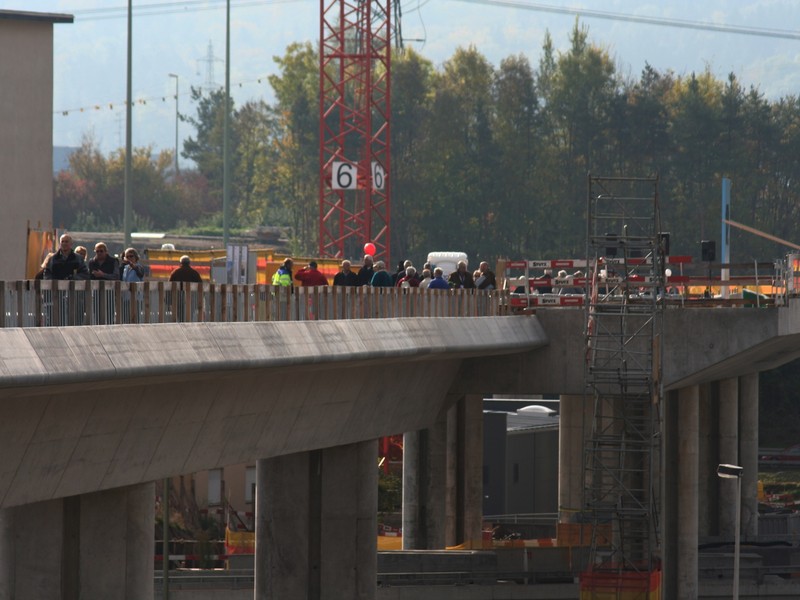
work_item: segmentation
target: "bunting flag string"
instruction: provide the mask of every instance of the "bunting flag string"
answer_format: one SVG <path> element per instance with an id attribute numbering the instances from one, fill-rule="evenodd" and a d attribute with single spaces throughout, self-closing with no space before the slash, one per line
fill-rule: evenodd
<path id="1" fill-rule="evenodd" d="M 119 108 L 123 108 L 127 106 L 127 101 L 123 100 L 118 102 L 112 102 L 59 110 L 53 111 L 54 115 L 68 116 L 73 113 L 83 113 L 92 111 L 115 110 L 115 107 Z M 170 95 L 154 96 L 143 98 L 138 98 L 133 101 L 133 106 L 139 105 L 144 106 L 151 102 L 155 102 L 159 101 L 164 102 L 171 101 L 177 98 L 175 94 Z M 231 85 L 237 87 L 241 88 L 245 85 L 254 83 L 261 84 L 268 76 L 263 76 L 254 80 L 242 81 Z M 179 97 L 190 97 L 192 92 L 179 93 Z M 202 87 L 199 87 L 201 98 L 205 92 Z"/>

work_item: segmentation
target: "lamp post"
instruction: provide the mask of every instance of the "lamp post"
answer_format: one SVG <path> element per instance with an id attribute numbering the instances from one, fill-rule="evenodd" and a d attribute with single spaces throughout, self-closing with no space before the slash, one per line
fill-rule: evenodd
<path id="1" fill-rule="evenodd" d="M 175 79 L 175 120 L 175 174 L 179 172 L 178 152 L 179 136 L 179 77 L 177 74 L 169 73 L 169 77 Z"/>
<path id="2" fill-rule="evenodd" d="M 720 478 L 733 479 L 737 479 L 737 485 L 735 519 L 735 538 L 733 585 L 732 600 L 739 600 L 739 575 L 740 553 L 741 504 L 741 491 L 743 468 L 740 466 L 728 464 L 718 464 L 717 474 Z"/>

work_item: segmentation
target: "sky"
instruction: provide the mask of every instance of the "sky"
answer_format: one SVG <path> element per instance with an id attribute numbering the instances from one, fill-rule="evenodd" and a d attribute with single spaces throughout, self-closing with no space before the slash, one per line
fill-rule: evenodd
<path id="1" fill-rule="evenodd" d="M 545 33 L 549 31 L 557 53 L 566 51 L 577 14 L 588 29 L 591 42 L 607 49 L 622 73 L 636 79 L 647 62 L 661 72 L 670 70 L 681 76 L 709 69 L 722 80 L 732 71 L 746 87 L 754 86 L 769 99 L 800 94 L 800 35 L 785 29 L 800 22 L 800 3 L 795 0 L 673 0 L 669 3 L 634 0 L 602 0 L 530 2 L 526 0 L 405 0 L 401 5 L 403 42 L 440 67 L 459 47 L 475 46 L 496 67 L 505 56 L 524 54 L 534 67 L 538 64 Z M 150 146 L 156 151 L 175 149 L 176 83 L 178 88 L 178 112 L 193 115 L 197 111 L 190 101 L 190 86 L 224 85 L 225 64 L 225 0 L 133 0 L 133 97 L 132 142 L 135 147 Z M 77 146 L 89 135 L 105 154 L 124 146 L 127 48 L 127 3 L 123 0 L 0 0 L 0 9 L 73 14 L 75 23 L 54 25 L 54 146 Z M 253 99 L 275 100 L 266 77 L 277 72 L 274 56 L 283 56 L 289 43 L 319 41 L 319 2 L 315 0 L 231 0 L 231 88 L 236 106 Z M 767 30 L 768 37 L 702 29 L 708 24 L 721 29 L 741 28 Z M 189 123 L 179 123 L 179 140 L 195 134 Z M 650 18 L 661 24 L 639 22 Z M 782 39 L 788 33 L 796 39 Z"/>

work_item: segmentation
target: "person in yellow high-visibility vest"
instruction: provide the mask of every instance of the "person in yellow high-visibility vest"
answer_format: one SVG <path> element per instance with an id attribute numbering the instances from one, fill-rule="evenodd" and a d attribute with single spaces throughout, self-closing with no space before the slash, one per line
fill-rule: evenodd
<path id="1" fill-rule="evenodd" d="M 284 260 L 283 264 L 272 277 L 272 284 L 287 287 L 292 287 L 292 271 L 293 261 L 289 258 Z"/>

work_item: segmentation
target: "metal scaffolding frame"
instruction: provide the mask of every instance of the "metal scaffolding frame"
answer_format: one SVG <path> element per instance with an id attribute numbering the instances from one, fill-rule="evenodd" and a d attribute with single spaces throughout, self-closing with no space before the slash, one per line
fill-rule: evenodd
<path id="1" fill-rule="evenodd" d="M 661 333 L 662 325 L 660 295 L 664 285 L 664 267 L 669 237 L 660 231 L 657 178 L 594 177 L 589 174 L 587 212 L 586 390 L 594 399 L 593 426 L 585 447 L 584 507 L 586 516 L 594 524 L 589 572 L 615 574 L 621 579 L 630 574 L 646 575 L 659 569 L 659 527 L 657 493 L 660 455 L 661 359 Z"/>

